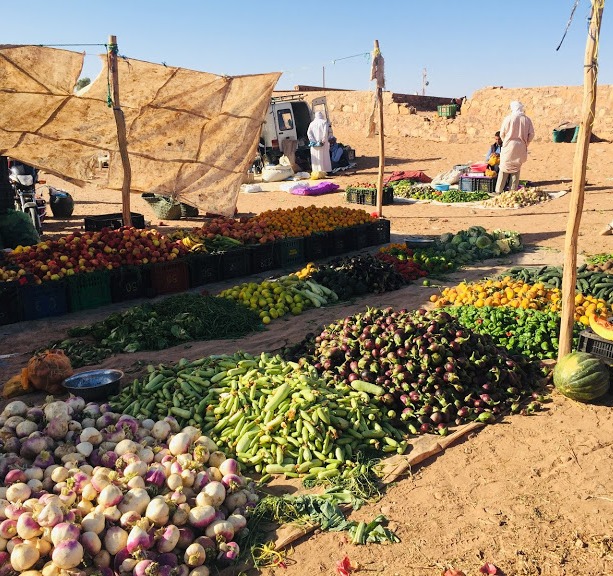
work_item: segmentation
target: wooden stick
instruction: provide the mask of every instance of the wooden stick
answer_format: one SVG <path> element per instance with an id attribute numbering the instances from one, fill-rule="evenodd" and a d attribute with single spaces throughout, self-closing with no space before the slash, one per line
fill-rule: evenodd
<path id="1" fill-rule="evenodd" d="M 377 208 L 378 216 L 382 218 L 383 187 L 384 169 L 385 163 L 384 140 L 383 98 L 382 94 L 383 90 L 382 86 L 377 85 L 376 91 L 377 103 L 379 110 L 379 161 L 377 187 Z M 378 40 L 374 40 L 374 45 L 375 53 L 379 52 L 379 45 Z"/>
<path id="2" fill-rule="evenodd" d="M 126 131 L 125 118 L 120 106 L 118 70 L 117 63 L 117 41 L 116 36 L 110 34 L 108 47 L 109 55 L 109 62 L 113 93 L 113 111 L 117 128 L 118 145 L 122 163 L 123 173 L 122 196 L 122 208 L 123 222 L 124 226 L 132 226 L 130 203 L 131 173 L 131 169 L 127 146 L 127 136 Z"/>
<path id="3" fill-rule="evenodd" d="M 562 283 L 562 299 L 561 324 L 558 360 L 571 351 L 575 308 L 575 296 L 577 257 L 577 241 L 584 201 L 586 170 L 590 139 L 594 120 L 597 86 L 597 53 L 600 28 L 604 6 L 604 0 L 591 0 L 591 16 L 586 47 L 584 63 L 584 90 L 582 112 L 582 116 L 573 167 L 573 178 L 564 251 L 564 263 Z"/>

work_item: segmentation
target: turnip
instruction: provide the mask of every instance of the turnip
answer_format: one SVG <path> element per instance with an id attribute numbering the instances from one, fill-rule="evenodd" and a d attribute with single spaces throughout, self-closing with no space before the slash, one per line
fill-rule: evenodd
<path id="1" fill-rule="evenodd" d="M 175 455 L 184 454 L 188 452 L 192 440 L 190 434 L 184 432 L 180 432 L 172 436 L 168 444 L 169 449 L 171 454 Z"/>
<path id="2" fill-rule="evenodd" d="M 18 401 L 13 401 L 6 405 L 3 411 L 2 410 L 2 415 L 6 417 L 15 416 L 25 416 L 28 411 L 28 406 L 24 402 L 17 400 Z"/>
<path id="3" fill-rule="evenodd" d="M 168 522 L 170 510 L 163 497 L 158 496 L 150 501 L 145 512 L 145 516 L 157 526 L 162 526 Z"/>
<path id="4" fill-rule="evenodd" d="M 20 572 L 27 570 L 39 561 L 40 553 L 36 547 L 28 543 L 23 543 L 15 546 L 12 551 L 10 557 L 10 562 L 13 569 Z"/>
<path id="5" fill-rule="evenodd" d="M 196 543 L 194 543 L 189 545 L 184 554 L 184 563 L 191 567 L 195 567 L 203 565 L 206 560 L 206 553 L 203 547 Z"/>
<path id="6" fill-rule="evenodd" d="M 211 506 L 196 506 L 190 509 L 188 516 L 188 522 L 194 527 L 202 529 L 206 527 L 213 522 L 215 515 L 215 509 Z"/>
<path id="7" fill-rule="evenodd" d="M 118 526 L 113 526 L 108 529 L 104 537 L 104 548 L 114 557 L 118 552 L 126 547 L 128 535 L 128 532 Z"/>
<path id="8" fill-rule="evenodd" d="M 83 548 L 79 541 L 73 540 L 64 540 L 56 544 L 52 554 L 52 561 L 60 568 L 66 570 L 76 567 L 83 561 Z"/>
<path id="9" fill-rule="evenodd" d="M 85 551 L 89 556 L 94 557 L 101 551 L 102 547 L 102 543 L 97 533 L 93 532 L 84 532 L 81 537 L 81 542 Z"/>

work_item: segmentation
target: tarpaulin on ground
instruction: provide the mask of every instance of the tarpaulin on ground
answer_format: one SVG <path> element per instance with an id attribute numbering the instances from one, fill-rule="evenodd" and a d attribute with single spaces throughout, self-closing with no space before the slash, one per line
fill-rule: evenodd
<path id="1" fill-rule="evenodd" d="M 279 77 L 278 73 L 231 77 L 118 58 L 120 105 L 125 117 L 129 155 L 132 175 L 131 193 L 149 192 L 171 196 L 198 207 L 204 212 L 233 215 L 243 177 L 255 156 L 257 143 L 273 89 Z M 123 171 L 118 149 L 116 125 L 112 108 L 108 106 L 109 78 L 106 55 L 102 56 L 103 68 L 98 78 L 81 92 L 75 93 L 74 88 L 82 69 L 83 53 L 33 46 L 0 46 L 0 155 L 10 156 L 80 185 L 91 178 L 99 156 L 108 152 L 110 157 L 108 179 L 102 186 L 121 191 L 123 180 Z"/>
<path id="2" fill-rule="evenodd" d="M 387 178 L 386 183 L 402 180 L 411 180 L 416 182 L 429 183 L 433 180 L 422 171 L 395 171 Z"/>

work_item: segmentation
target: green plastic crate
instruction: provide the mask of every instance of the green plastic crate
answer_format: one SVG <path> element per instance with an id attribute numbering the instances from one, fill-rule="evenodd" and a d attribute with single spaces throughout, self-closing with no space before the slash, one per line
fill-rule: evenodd
<path id="1" fill-rule="evenodd" d="M 96 308 L 110 304 L 112 300 L 111 295 L 111 289 L 110 272 L 107 270 L 103 270 L 86 273 L 81 273 L 67 277 L 68 283 L 68 299 L 69 311 L 72 312 Z"/>
<path id="2" fill-rule="evenodd" d="M 457 104 L 450 104 L 446 105 L 441 105 L 437 106 L 438 113 L 439 117 L 455 118 L 458 109 Z"/>

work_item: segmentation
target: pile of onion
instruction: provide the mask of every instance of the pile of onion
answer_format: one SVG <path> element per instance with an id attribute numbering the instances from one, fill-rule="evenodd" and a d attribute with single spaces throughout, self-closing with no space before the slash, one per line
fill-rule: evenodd
<path id="1" fill-rule="evenodd" d="M 104 576 L 122 575 L 147 576 L 209 576 L 209 567 L 228 565 L 240 554 L 234 537 L 246 526 L 246 515 L 258 500 L 252 484 L 240 474 L 239 464 L 223 454 L 211 440 L 194 427 L 181 429 L 172 416 L 156 422 L 113 413 L 108 405 L 86 404 L 80 397 L 71 397 L 64 402 L 51 399 L 42 407 L 29 407 L 20 400 L 9 403 L 0 416 L 0 576 L 13 570 L 31 576 L 61 576 L 69 570 L 71 574 L 97 572 Z"/>

